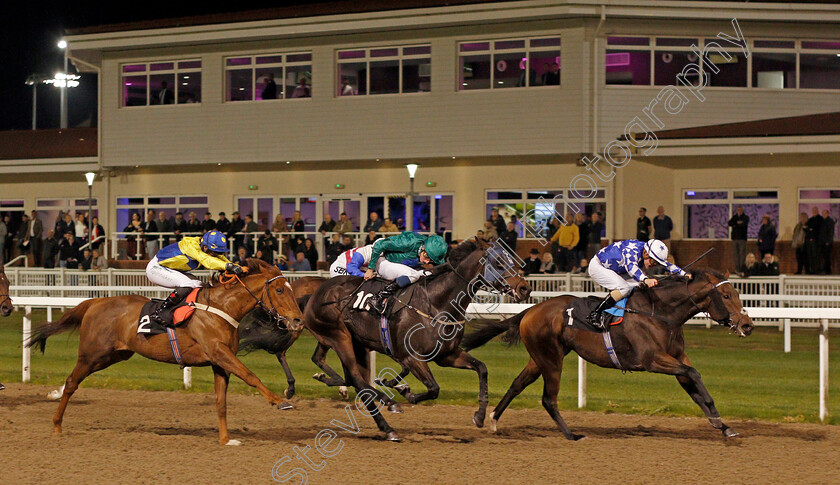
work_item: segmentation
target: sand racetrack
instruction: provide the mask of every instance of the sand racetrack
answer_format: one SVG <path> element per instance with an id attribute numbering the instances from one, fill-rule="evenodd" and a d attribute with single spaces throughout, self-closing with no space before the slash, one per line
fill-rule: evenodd
<path id="1" fill-rule="evenodd" d="M 655 417 L 564 411 L 564 417 L 572 429 L 589 437 L 576 443 L 565 440 L 543 410 L 508 410 L 501 421 L 499 435 L 474 427 L 470 421 L 474 408 L 439 405 L 411 406 L 403 402 L 404 415 L 385 414 L 402 438 L 402 443 L 383 442 L 371 419 L 350 408 L 362 430 L 356 436 L 331 424 L 332 419 L 348 422 L 344 401 L 294 399 L 295 409 L 287 412 L 271 408 L 260 396 L 229 395 L 228 410 L 231 437 L 244 443 L 238 447 L 218 446 L 214 395 L 209 394 L 109 390 L 80 388 L 69 405 L 62 436 L 53 435 L 51 420 L 58 403 L 45 400 L 46 386 L 11 384 L 0 395 L 0 483 L 16 484 L 35 483 L 152 483 L 156 484 L 273 483 L 272 466 L 286 455 L 293 459 L 279 468 L 279 476 L 305 464 L 295 458 L 294 447 L 313 446 L 308 455 L 322 470 L 308 470 L 308 483 L 571 483 L 840 483 L 840 426 L 727 420 L 742 436 L 727 441 L 703 419 Z M 315 436 L 323 429 L 335 429 L 344 446 L 335 456 L 325 459 L 314 450 Z M 287 483 L 300 483 L 296 477 Z"/>

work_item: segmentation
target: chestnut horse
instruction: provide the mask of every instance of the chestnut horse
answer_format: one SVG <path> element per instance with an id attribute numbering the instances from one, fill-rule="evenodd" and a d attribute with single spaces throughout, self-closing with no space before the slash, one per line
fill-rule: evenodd
<path id="1" fill-rule="evenodd" d="M 9 294 L 10 292 L 10 283 L 4 272 L 4 265 L 0 263 L 0 316 L 7 317 L 12 313 L 14 307 Z M 0 390 L 4 390 L 5 386 L 0 382 Z"/>
<path id="2" fill-rule="evenodd" d="M 75 368 L 66 380 L 60 404 L 53 419 L 54 431 L 61 434 L 63 416 L 69 400 L 80 384 L 88 375 L 130 358 L 135 353 L 160 362 L 177 363 L 166 334 L 147 336 L 137 334 L 138 322 L 142 307 L 149 299 L 140 296 L 129 295 L 88 300 L 64 314 L 58 322 L 45 324 L 36 330 L 27 345 L 39 345 L 43 353 L 47 338 L 63 331 L 80 328 L 79 356 Z M 197 310 L 190 320 L 175 329 L 184 366 L 212 366 L 215 378 L 216 404 L 219 423 L 219 442 L 224 445 L 239 445 L 239 441 L 229 439 L 226 418 L 226 395 L 230 374 L 235 375 L 257 390 L 273 405 L 281 403 L 283 399 L 270 391 L 235 355 L 238 348 L 238 329 L 221 316 L 207 311 Z M 277 268 L 257 259 L 249 259 L 247 263 L 248 273 L 242 277 L 232 277 L 227 281 L 199 291 L 197 302 L 221 311 L 237 322 L 257 306 L 267 312 L 278 326 L 284 325 L 294 332 L 300 327 L 301 314 L 290 286 Z"/>
<path id="3" fill-rule="evenodd" d="M 705 414 L 714 428 L 720 430 L 726 438 L 738 435 L 723 423 L 712 398 L 685 352 L 685 343 L 682 324 L 699 313 L 706 313 L 714 320 L 744 337 L 751 333 L 753 324 L 740 302 L 739 295 L 723 274 L 709 270 L 694 270 L 690 281 L 663 279 L 657 287 L 636 292 L 629 298 L 623 322 L 611 328 L 610 332 L 616 356 L 623 370 L 653 372 L 676 376 L 679 383 Z M 606 368 L 616 368 L 607 351 L 601 334 L 576 328 L 565 324 L 563 316 L 575 297 L 564 295 L 540 303 L 507 320 L 499 321 L 483 321 L 477 325 L 478 330 L 465 336 L 461 345 L 468 350 L 481 346 L 497 335 L 507 332 L 503 339 L 510 343 L 522 340 L 531 359 L 490 415 L 491 429 L 496 430 L 496 423 L 512 400 L 541 375 L 544 379 L 543 406 L 567 439 L 576 440 L 584 436 L 572 433 L 558 412 L 557 401 L 564 357 L 572 350 L 587 361 Z"/>

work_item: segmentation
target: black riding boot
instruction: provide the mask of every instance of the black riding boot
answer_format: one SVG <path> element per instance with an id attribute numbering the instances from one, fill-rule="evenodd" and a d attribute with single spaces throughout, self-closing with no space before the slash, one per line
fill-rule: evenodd
<path id="1" fill-rule="evenodd" d="M 606 330 L 607 326 L 603 323 L 602 318 L 602 313 L 614 305 L 616 301 L 610 293 L 606 298 L 600 302 L 598 306 L 590 313 L 587 320 L 591 324 Z"/>
<path id="2" fill-rule="evenodd" d="M 166 326 L 171 326 L 170 323 L 163 320 L 162 315 L 165 310 L 174 307 L 190 294 L 194 288 L 190 287 L 180 287 L 174 289 L 167 297 L 159 308 L 151 315 L 151 319 L 159 324 Z"/>
<path id="3" fill-rule="evenodd" d="M 394 281 L 385 286 L 379 293 L 373 296 L 370 300 L 370 307 L 373 312 L 380 315 L 385 314 L 389 298 L 396 293 L 397 290 L 401 287 L 398 282 Z"/>

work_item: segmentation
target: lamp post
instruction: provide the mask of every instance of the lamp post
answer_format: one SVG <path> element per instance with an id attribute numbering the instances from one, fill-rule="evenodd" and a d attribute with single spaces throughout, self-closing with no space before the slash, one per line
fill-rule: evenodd
<path id="1" fill-rule="evenodd" d="M 414 207 L 414 196 L 417 195 L 414 190 L 414 185 L 415 175 L 419 165 L 411 163 L 413 164 L 407 164 L 406 167 L 408 169 L 410 180 L 410 190 L 407 195 L 406 208 L 406 231 L 414 231 L 414 216 L 413 211 Z"/>
<path id="2" fill-rule="evenodd" d="M 88 244 L 92 255 L 92 245 L 93 241 L 92 230 L 92 185 L 96 176 L 95 172 L 88 172 L 84 174 L 87 181 L 89 190 L 88 203 L 89 208 L 88 215 Z"/>
<path id="3" fill-rule="evenodd" d="M 60 87 L 60 128 L 63 129 L 67 128 L 67 86 L 66 83 Z M 66 75 L 68 71 L 67 42 L 63 39 L 58 42 L 57 47 L 63 51 L 64 62 L 63 73 Z"/>
<path id="4" fill-rule="evenodd" d="M 37 110 L 37 86 L 48 78 L 41 74 L 30 74 L 24 83 L 33 87 L 32 114 L 32 130 L 36 130 Z"/>

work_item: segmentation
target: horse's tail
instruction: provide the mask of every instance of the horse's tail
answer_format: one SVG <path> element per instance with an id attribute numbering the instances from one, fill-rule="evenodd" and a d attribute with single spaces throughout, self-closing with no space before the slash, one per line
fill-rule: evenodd
<path id="1" fill-rule="evenodd" d="M 86 300 L 74 308 L 66 312 L 58 321 L 46 323 L 35 329 L 26 344 L 27 347 L 32 347 L 38 345 L 41 352 L 45 351 L 46 340 L 53 335 L 69 330 L 78 329 L 81 325 L 83 317 L 88 309 L 93 300 Z"/>
<path id="2" fill-rule="evenodd" d="M 520 324 L 527 310 L 505 320 L 477 320 L 469 325 L 476 327 L 476 330 L 464 336 L 461 342 L 461 346 L 464 350 L 468 351 L 481 346 L 485 344 L 495 337 L 506 332 L 506 333 L 501 339 L 511 345 L 517 343 L 520 339 Z"/>

